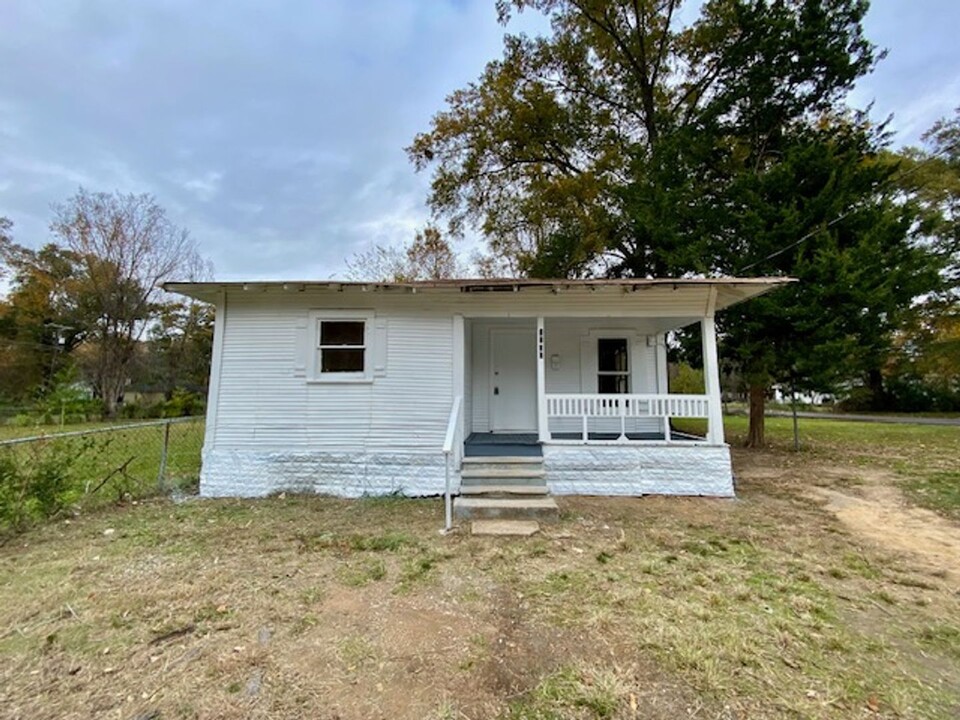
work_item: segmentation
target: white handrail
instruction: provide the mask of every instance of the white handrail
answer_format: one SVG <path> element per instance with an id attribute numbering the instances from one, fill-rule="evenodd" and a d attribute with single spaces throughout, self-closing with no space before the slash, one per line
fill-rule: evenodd
<path id="1" fill-rule="evenodd" d="M 669 419 L 674 417 L 683 418 L 708 418 L 710 413 L 710 396 L 698 394 L 652 394 L 548 393 L 545 397 L 547 408 L 546 414 L 548 418 L 579 419 L 581 442 L 589 443 L 589 418 L 619 420 L 619 442 L 627 442 L 627 419 L 635 420 L 645 418 L 662 419 L 664 424 L 664 441 L 671 442 Z"/>
<path id="2" fill-rule="evenodd" d="M 452 528 L 451 466 L 451 461 L 457 442 L 457 437 L 459 433 L 462 396 L 458 396 L 454 399 L 450 412 L 443 445 L 443 451 L 445 458 L 445 489 L 444 493 L 445 513 L 445 522 L 444 533 L 449 532 Z"/>
<path id="3" fill-rule="evenodd" d="M 551 393 L 546 395 L 548 416 L 557 417 L 703 417 L 708 417 L 708 396 L 695 394 L 596 394 L 574 393 Z"/>

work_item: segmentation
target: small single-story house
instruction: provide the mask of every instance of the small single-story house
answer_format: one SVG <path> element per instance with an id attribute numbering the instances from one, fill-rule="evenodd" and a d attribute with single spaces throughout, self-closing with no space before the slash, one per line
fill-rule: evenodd
<path id="1" fill-rule="evenodd" d="M 243 282 L 167 283 L 164 289 L 216 304 L 216 321 L 200 489 L 205 496 L 259 496 L 283 490 L 355 496 L 397 493 L 414 496 L 443 494 L 449 481 L 455 494 L 477 472 L 470 463 L 485 458 L 502 471 L 495 482 L 507 482 L 527 469 L 552 493 L 607 495 L 662 494 L 732 496 L 734 491 L 729 450 L 723 434 L 714 313 L 765 292 L 788 280 L 764 278 L 549 280 L 448 280 L 417 282 Z M 697 323 L 702 329 L 706 392 L 682 395 L 669 393 L 666 338 L 670 331 Z M 703 436 L 673 429 L 671 419 L 706 419 Z"/>

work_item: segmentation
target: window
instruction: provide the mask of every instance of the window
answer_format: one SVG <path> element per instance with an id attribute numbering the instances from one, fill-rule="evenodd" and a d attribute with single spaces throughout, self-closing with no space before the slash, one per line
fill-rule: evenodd
<path id="1" fill-rule="evenodd" d="M 629 363 L 627 338 L 598 338 L 598 392 L 602 394 L 624 394 L 629 393 Z"/>
<path id="2" fill-rule="evenodd" d="M 365 375 L 367 346 L 366 339 L 366 321 L 353 319 L 320 319 L 318 323 L 318 351 L 317 372 L 318 376 L 359 377 Z"/>

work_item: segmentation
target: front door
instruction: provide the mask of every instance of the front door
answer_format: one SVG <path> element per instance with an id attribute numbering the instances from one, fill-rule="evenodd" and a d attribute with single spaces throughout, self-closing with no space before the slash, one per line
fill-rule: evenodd
<path id="1" fill-rule="evenodd" d="M 491 332 L 491 431 L 496 432 L 536 432 L 536 377 L 535 334 L 532 329 L 510 328 L 493 328 Z"/>

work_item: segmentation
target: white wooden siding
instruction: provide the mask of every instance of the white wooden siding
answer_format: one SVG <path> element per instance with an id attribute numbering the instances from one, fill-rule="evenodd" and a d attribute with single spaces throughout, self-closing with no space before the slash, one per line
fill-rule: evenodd
<path id="1" fill-rule="evenodd" d="M 385 447 L 416 452 L 439 452 L 452 397 L 452 326 L 449 314 L 407 314 L 384 308 L 375 311 L 378 340 L 387 342 L 386 368 L 369 382 L 329 384 L 310 382 L 299 373 L 304 343 L 298 341 L 298 325 L 319 306 L 303 297 L 268 299 L 263 295 L 240 295 L 229 302 L 229 311 L 224 317 L 222 360 L 217 421 L 213 439 L 215 447 L 354 452 Z M 367 362 L 376 362 L 379 352 L 373 349 Z"/>
<path id="2" fill-rule="evenodd" d="M 211 398 L 217 417 L 207 445 L 212 448 L 271 449 L 354 452 L 388 447 L 402 451 L 438 453 L 452 399 L 452 316 L 457 311 L 467 316 L 465 410 L 468 429 L 481 432 L 489 430 L 489 327 L 494 326 L 532 326 L 537 313 L 546 315 L 546 392 L 594 391 L 581 386 L 579 342 L 592 329 L 631 329 L 643 337 L 698 320 L 699 298 L 677 293 L 671 306 L 661 301 L 644 304 L 644 292 L 619 294 L 603 293 L 576 296 L 524 293 L 424 295 L 368 292 L 266 292 L 253 290 L 228 292 L 222 330 L 221 368 L 216 398 Z M 311 383 L 304 352 L 313 352 L 313 340 L 307 320 L 311 311 L 327 308 L 371 311 L 374 315 L 376 346 L 386 339 L 385 369 L 378 369 L 369 383 Z M 644 345 L 634 350 L 639 369 L 633 382 L 633 392 L 663 392 L 656 384 L 656 351 Z M 368 361 L 379 364 L 381 348 L 374 348 Z M 552 370 L 549 357 L 560 354 L 560 369 Z M 670 318 L 647 317 L 659 311 L 667 312 Z M 567 313 L 581 317 L 554 317 Z M 616 317 L 621 312 L 635 317 Z"/>

